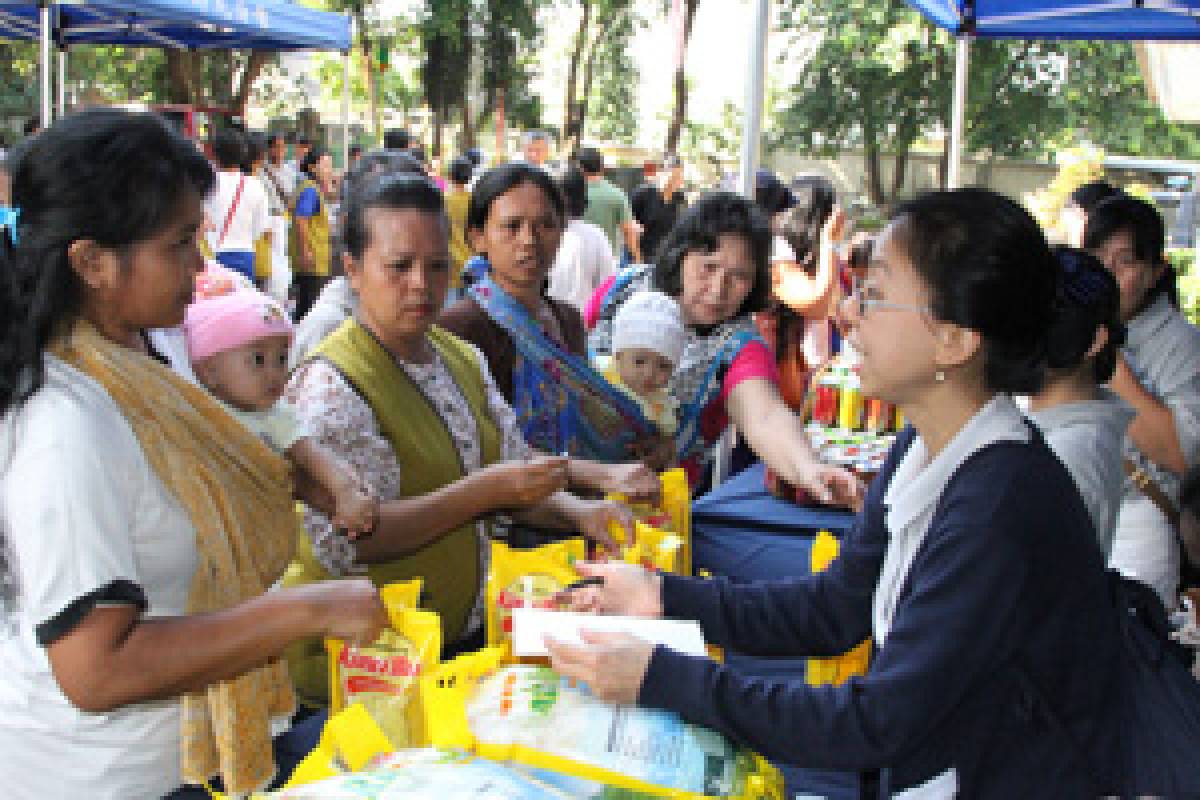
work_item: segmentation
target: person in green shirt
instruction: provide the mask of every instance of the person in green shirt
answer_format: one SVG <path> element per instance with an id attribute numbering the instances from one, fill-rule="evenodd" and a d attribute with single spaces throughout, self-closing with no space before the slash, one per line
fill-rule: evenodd
<path id="1" fill-rule="evenodd" d="M 588 183 L 588 203 L 583 219 L 596 225 L 604 231 L 612 246 L 614 253 L 621 254 L 623 245 L 630 255 L 632 263 L 643 263 L 639 245 L 641 226 L 634 220 L 630 204 L 624 192 L 604 177 L 604 163 L 602 154 L 594 148 L 586 147 L 579 150 L 576 160 Z"/>

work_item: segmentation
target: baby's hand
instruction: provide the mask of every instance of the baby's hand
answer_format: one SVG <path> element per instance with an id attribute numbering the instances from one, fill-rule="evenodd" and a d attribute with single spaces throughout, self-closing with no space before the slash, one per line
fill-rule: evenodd
<path id="1" fill-rule="evenodd" d="M 352 540 L 368 535 L 373 531 L 378 521 L 379 513 L 379 501 L 361 486 L 352 485 L 335 495 L 335 514 L 333 520 L 334 527 L 345 531 L 348 537 Z"/>

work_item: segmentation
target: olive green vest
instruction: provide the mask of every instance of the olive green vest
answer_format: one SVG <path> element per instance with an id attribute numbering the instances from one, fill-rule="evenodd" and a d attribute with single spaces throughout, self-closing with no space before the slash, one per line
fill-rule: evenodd
<path id="1" fill-rule="evenodd" d="M 329 360 L 370 406 L 399 463 L 401 474 L 400 497 L 421 496 L 461 479 L 466 474 L 448 428 L 427 397 L 368 331 L 351 318 L 325 339 L 309 357 Z M 444 641 L 450 644 L 461 636 L 481 585 L 480 565 L 475 523 L 470 521 L 417 552 L 398 560 L 368 567 L 367 574 L 377 586 L 419 577 L 423 580 L 422 606 L 441 614 Z M 476 422 L 483 466 L 500 459 L 500 435 L 488 411 L 486 392 L 477 355 L 463 340 L 435 326 L 426 334 L 469 404 Z M 321 641 L 309 641 L 294 644 L 288 651 L 289 666 L 302 702 L 327 705 L 328 691 L 326 657 Z M 286 587 L 330 578 L 314 556 L 310 539 L 301 529 L 296 558 L 282 581 Z"/>

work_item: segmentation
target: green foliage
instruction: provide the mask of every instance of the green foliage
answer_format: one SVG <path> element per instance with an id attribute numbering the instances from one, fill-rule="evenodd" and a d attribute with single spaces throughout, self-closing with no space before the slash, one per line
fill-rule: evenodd
<path id="1" fill-rule="evenodd" d="M 595 78 L 587 99 L 586 129 L 590 138 L 629 144 L 633 144 L 637 135 L 637 86 L 641 76 L 630 52 L 631 42 L 638 29 L 646 25 L 646 20 L 631 6 L 621 14 L 599 44 L 594 68 Z"/>
<path id="2" fill-rule="evenodd" d="M 815 56 L 793 89 L 794 97 L 778 118 L 779 126 L 767 145 L 827 154 L 846 148 L 863 147 L 870 160 L 877 151 L 902 156 L 923 140 L 949 131 L 955 41 L 898 0 L 792 0 L 783 12 L 782 27 L 822 31 L 824 36 Z M 967 150 L 985 158 L 1045 157 L 1060 149 L 1086 143 L 1124 154 L 1184 158 L 1200 158 L 1200 135 L 1195 127 L 1169 123 L 1148 99 L 1130 42 L 1010 40 L 973 40 L 971 49 L 965 136 Z"/>

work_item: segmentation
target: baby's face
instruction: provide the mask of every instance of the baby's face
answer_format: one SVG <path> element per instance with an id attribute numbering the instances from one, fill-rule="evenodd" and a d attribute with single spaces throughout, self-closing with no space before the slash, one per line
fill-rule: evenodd
<path id="1" fill-rule="evenodd" d="M 674 371 L 674 365 L 670 360 L 653 350 L 637 348 L 630 348 L 619 352 L 613 357 L 623 382 L 639 396 L 645 396 L 666 387 Z"/>
<path id="2" fill-rule="evenodd" d="M 219 353 L 197 362 L 194 366 L 198 378 L 213 394 L 228 404 L 245 411 L 261 411 L 269 409 L 282 396 L 288 377 L 288 355 L 291 337 L 280 335 L 257 339 L 238 348 Z"/>

